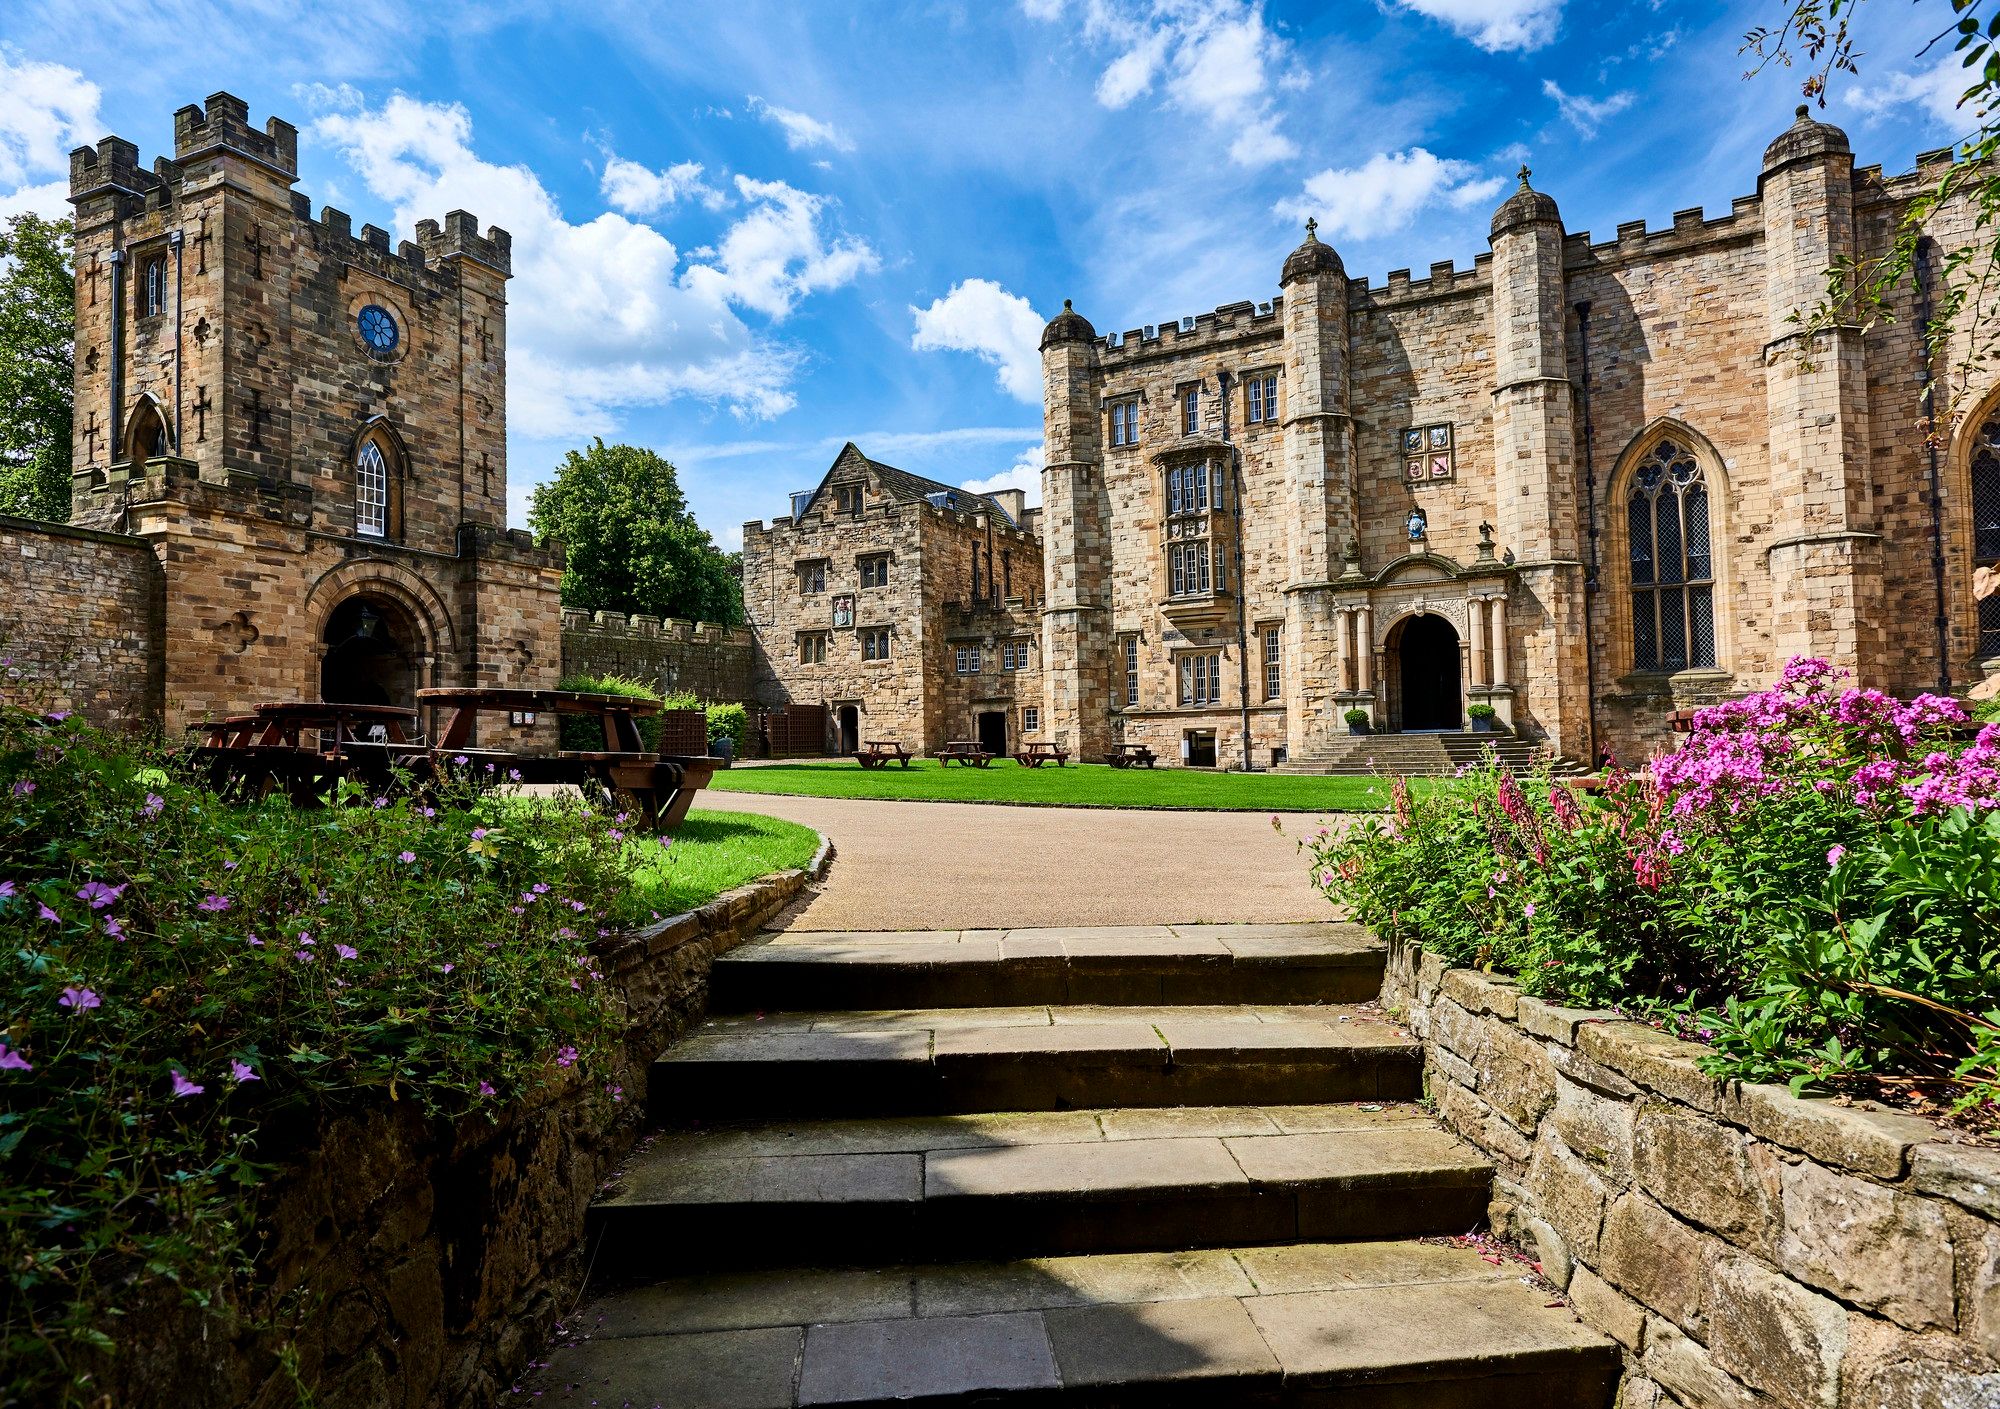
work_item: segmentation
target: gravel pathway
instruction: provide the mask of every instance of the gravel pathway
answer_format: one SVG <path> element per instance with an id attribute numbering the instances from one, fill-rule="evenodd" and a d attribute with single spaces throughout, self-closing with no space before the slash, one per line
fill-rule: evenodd
<path id="1" fill-rule="evenodd" d="M 1312 887 L 1294 841 L 1321 825 L 1311 817 L 1288 817 L 1281 835 L 1264 814 L 1104 810 L 838 799 L 750 794 L 715 794 L 715 806 L 779 817 L 812 827 L 831 837 L 838 853 L 826 884 L 781 921 L 782 927 L 801 930 L 906 930 L 1199 923 L 1268 923 L 1328 920 L 1332 909 Z"/>

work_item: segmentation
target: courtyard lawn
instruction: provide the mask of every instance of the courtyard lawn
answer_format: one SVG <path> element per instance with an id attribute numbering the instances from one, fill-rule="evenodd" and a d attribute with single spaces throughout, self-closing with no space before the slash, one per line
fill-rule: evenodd
<path id="1" fill-rule="evenodd" d="M 806 826 L 755 814 L 697 809 L 691 812 L 664 852 L 650 836 L 633 841 L 632 899 L 661 916 L 688 911 L 730 889 L 776 871 L 809 866 L 820 844 L 819 834 Z"/>
<path id="2" fill-rule="evenodd" d="M 866 771 L 851 758 L 791 760 L 719 771 L 709 785 L 711 791 L 901 800 L 982 802 L 1048 806 L 1325 813 L 1382 810 L 1387 804 L 1387 781 L 1376 777 L 1251 774 L 1166 767 L 1121 770 L 1097 763 L 1028 769 L 1008 760 L 996 760 L 990 768 L 943 767 L 931 759 L 917 759 L 907 770 L 899 766 Z"/>

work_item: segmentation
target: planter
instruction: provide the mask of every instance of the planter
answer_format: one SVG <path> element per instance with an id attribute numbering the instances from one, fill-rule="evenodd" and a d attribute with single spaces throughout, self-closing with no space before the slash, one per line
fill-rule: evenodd
<path id="1" fill-rule="evenodd" d="M 1366 723 L 1360 724 L 1348 724 L 1348 731 L 1351 735 L 1362 736 L 1370 733 L 1370 728 Z"/>
<path id="2" fill-rule="evenodd" d="M 1470 721 L 1471 733 L 1489 734 L 1495 732 L 1495 722 L 1492 718 L 1473 717 Z"/>

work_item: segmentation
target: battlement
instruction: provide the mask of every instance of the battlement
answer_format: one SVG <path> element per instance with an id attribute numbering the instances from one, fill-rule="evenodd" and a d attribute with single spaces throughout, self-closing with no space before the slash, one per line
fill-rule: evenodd
<path id="1" fill-rule="evenodd" d="M 1177 318 L 1101 337 L 1098 344 L 1107 366 L 1122 360 L 1195 350 L 1201 347 L 1265 335 L 1277 337 L 1282 331 L 1282 296 L 1263 302 L 1244 301 L 1218 306 L 1213 312 Z"/>
<path id="2" fill-rule="evenodd" d="M 294 180 L 298 172 L 296 126 L 275 116 L 268 118 L 261 132 L 250 125 L 247 102 L 224 91 L 210 96 L 205 107 L 188 104 L 174 113 L 176 159 L 184 163 L 219 152 L 232 152 L 249 157 Z"/>
<path id="3" fill-rule="evenodd" d="M 594 612 L 566 608 L 561 611 L 561 627 L 564 633 L 584 633 L 655 642 L 677 642 L 693 644 L 725 644 L 749 646 L 754 638 L 748 627 L 730 627 L 714 623 L 602 611 Z"/>
<path id="4" fill-rule="evenodd" d="M 500 227 L 490 225 L 481 236 L 477 218 L 464 210 L 454 210 L 446 215 L 442 225 L 432 220 L 419 221 L 416 228 L 417 240 L 426 258 L 440 263 L 461 258 L 470 259 L 487 266 L 502 274 L 511 276 L 511 234 Z M 386 234 L 383 245 L 386 250 Z"/>
<path id="5" fill-rule="evenodd" d="M 162 183 L 160 176 L 139 166 L 138 149 L 135 144 L 115 136 L 106 136 L 94 146 L 84 146 L 73 149 L 70 155 L 70 195 L 73 201 L 108 190 L 140 197 Z"/>
<path id="6" fill-rule="evenodd" d="M 1491 257 L 1489 253 L 1477 256 L 1469 269 L 1459 269 L 1452 260 L 1433 261 L 1426 277 L 1414 278 L 1408 268 L 1390 271 L 1381 285 L 1372 286 L 1366 277 L 1351 278 L 1347 284 L 1350 309 L 1378 309 L 1389 305 L 1486 290 L 1489 286 Z"/>

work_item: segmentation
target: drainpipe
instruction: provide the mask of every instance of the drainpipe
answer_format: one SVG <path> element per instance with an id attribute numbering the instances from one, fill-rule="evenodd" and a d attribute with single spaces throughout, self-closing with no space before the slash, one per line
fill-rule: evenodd
<path id="1" fill-rule="evenodd" d="M 175 318 L 173 343 L 174 405 L 173 451 L 178 457 L 182 452 L 182 385 L 183 233 L 178 229 L 169 234 L 169 244 L 173 253 L 175 280 Z"/>
<path id="2" fill-rule="evenodd" d="M 116 463 L 122 435 L 122 417 L 120 413 L 123 388 L 123 309 L 125 252 L 114 248 L 108 256 L 111 265 L 110 294 L 112 302 L 110 335 L 111 367 L 107 383 L 109 399 L 108 449 L 107 464 Z"/>
<path id="3" fill-rule="evenodd" d="M 1594 426 L 1591 407 L 1591 367 L 1589 333 L 1590 300 L 1580 300 L 1575 306 L 1579 334 L 1580 390 L 1585 478 L 1587 543 L 1583 634 L 1586 657 L 1587 741 L 1590 769 L 1596 771 L 1600 758 L 1598 741 L 1593 628 L 1594 605 L 1600 586 L 1599 536 L 1594 455 Z"/>
<path id="4" fill-rule="evenodd" d="M 1246 558 L 1244 547 L 1244 490 L 1240 452 L 1232 439 L 1229 414 L 1229 373 L 1218 372 L 1222 437 L 1229 446 L 1229 470 L 1232 487 L 1234 538 L 1237 587 L 1235 591 L 1239 654 L 1238 671 L 1240 718 L 1242 737 L 1242 772 L 1252 772 L 1252 748 L 1249 698 L 1250 686 L 1249 662 L 1250 644 L 1247 629 L 1247 601 Z"/>
<path id="5" fill-rule="evenodd" d="M 1931 345 L 1933 308 L 1930 289 L 1935 242 L 1926 234 L 1916 244 L 1916 311 L 1920 330 L 1921 396 L 1925 414 L 1928 491 L 1931 526 L 1931 564 L 1934 592 L 1934 618 L 1938 672 L 1937 693 L 1948 696 L 1952 690 L 1946 586 L 1946 571 L 1935 392 Z"/>

